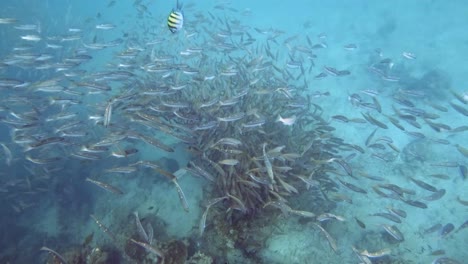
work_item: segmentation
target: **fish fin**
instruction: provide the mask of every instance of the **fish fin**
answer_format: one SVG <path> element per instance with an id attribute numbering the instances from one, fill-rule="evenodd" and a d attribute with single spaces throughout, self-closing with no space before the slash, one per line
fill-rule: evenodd
<path id="1" fill-rule="evenodd" d="M 182 10 L 183 4 L 184 3 L 180 3 L 179 0 L 176 1 L 176 6 L 177 10 Z"/>

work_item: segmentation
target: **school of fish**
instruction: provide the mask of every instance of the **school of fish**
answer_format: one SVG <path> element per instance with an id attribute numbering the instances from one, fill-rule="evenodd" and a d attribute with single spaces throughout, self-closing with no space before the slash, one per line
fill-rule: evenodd
<path id="1" fill-rule="evenodd" d="M 468 206 L 467 194 L 450 192 L 447 186 L 466 184 L 468 148 L 453 138 L 467 136 L 468 95 L 451 88 L 439 99 L 420 87 L 411 89 L 404 85 L 402 73 L 394 70 L 397 63 L 412 63 L 420 59 L 411 51 L 402 51 L 399 58 L 386 57 L 379 47 L 365 55 L 364 75 L 382 88 L 353 91 L 315 90 L 323 81 L 333 79 L 345 84 L 347 78 L 359 78 L 353 70 L 322 59 L 330 50 L 339 49 L 351 53 L 359 51 L 359 43 L 330 43 L 325 33 L 290 35 L 281 30 L 242 23 L 240 18 L 251 16 L 250 10 L 237 10 L 227 3 L 219 4 L 209 11 L 197 9 L 193 4 L 178 4 L 166 19 L 169 28 L 142 26 L 146 34 L 128 33 L 110 40 L 106 35 L 121 29 L 120 23 L 92 19 L 81 27 L 70 25 L 60 34 L 49 34 L 44 24 L 8 17 L 0 17 L 0 29 L 16 36 L 7 55 L 0 57 L 0 123 L 9 134 L 2 137 L 0 152 L 0 198 L 17 216 L 36 207 L 68 175 L 63 171 L 72 163 L 81 164 L 86 174 L 73 184 L 90 186 L 98 197 L 111 194 L 120 199 L 133 191 L 122 182 L 137 181 L 144 173 L 158 176 L 170 183 L 179 199 L 181 217 L 191 210 L 179 174 L 187 174 L 202 180 L 206 186 L 196 236 L 202 240 L 218 218 L 233 226 L 269 215 L 281 215 L 305 220 L 329 246 L 332 251 L 353 263 L 389 263 L 400 258 L 399 252 L 404 250 L 433 259 L 433 263 L 463 263 L 445 254 L 443 242 L 438 249 L 422 243 L 417 249 L 405 244 L 410 232 L 405 226 L 416 213 L 422 214 L 443 203 L 454 203 L 461 212 Z M 114 220 L 131 224 L 137 231 L 133 237 L 120 238 L 162 261 L 167 257 L 153 237 L 153 227 L 140 221 L 138 213 L 129 210 L 130 219 Z M 467 235 L 467 219 L 451 218 L 442 223 L 429 220 L 423 230 L 411 230 L 419 236 L 444 241 Z M 160 156 L 175 152 L 180 145 L 189 154 L 191 160 L 178 171 L 171 171 L 141 153 L 144 149 Z M 375 247 L 342 243 L 345 226 L 357 233 L 375 232 L 383 240 Z M 115 241 L 119 239 L 116 222 L 105 226 L 99 219 L 107 212 L 96 212 L 88 218 Z M 458 159 L 432 160 L 424 146 L 442 146 Z M 133 2 L 141 19 L 154 19 L 146 5 L 140 0 Z M 353 109 L 344 114 L 325 106 L 332 99 Z M 41 250 L 63 263 L 67 260 L 54 249 L 43 246 Z M 367 208 L 369 215 L 355 214 L 354 206 Z M 460 123 L 443 120 L 447 114 L 456 116 Z M 372 171 L 373 164 L 379 164 L 385 171 Z M 306 194 L 308 203 L 295 203 Z M 347 129 L 358 132 L 358 136 L 344 133 Z M 117 1 L 110 1 L 107 8 L 111 9 Z M 98 173 L 90 168 L 102 168 Z"/>

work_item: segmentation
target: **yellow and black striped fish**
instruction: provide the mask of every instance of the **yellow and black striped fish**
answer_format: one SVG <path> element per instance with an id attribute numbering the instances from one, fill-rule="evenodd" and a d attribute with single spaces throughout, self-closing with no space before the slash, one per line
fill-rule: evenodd
<path id="1" fill-rule="evenodd" d="M 171 32 L 174 33 L 182 29 L 184 21 L 184 17 L 182 11 L 182 6 L 177 0 L 177 5 L 176 9 L 173 9 L 169 15 L 168 17 L 167 24 Z"/>

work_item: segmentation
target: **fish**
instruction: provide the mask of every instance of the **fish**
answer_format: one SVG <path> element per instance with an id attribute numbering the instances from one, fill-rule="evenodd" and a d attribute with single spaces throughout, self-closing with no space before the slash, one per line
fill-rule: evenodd
<path id="1" fill-rule="evenodd" d="M 369 252 L 366 250 L 360 252 L 360 256 L 361 255 L 371 258 L 379 258 L 390 254 L 391 252 L 391 250 L 387 248 L 377 251 L 373 252 Z"/>
<path id="2" fill-rule="evenodd" d="M 465 206 L 468 206 L 468 201 L 464 200 L 461 199 L 460 196 L 457 196 L 457 201 L 461 204 Z"/>
<path id="3" fill-rule="evenodd" d="M 167 22 L 168 27 L 171 32 L 175 33 L 179 31 L 183 28 L 184 20 L 184 15 L 182 11 L 182 4 L 180 4 L 178 0 L 177 1 L 176 8 L 172 10 L 168 17 Z"/>
<path id="4" fill-rule="evenodd" d="M 292 116 L 288 118 L 284 118 L 280 116 L 282 115 L 278 115 L 278 117 L 276 121 L 279 122 L 280 122 L 284 125 L 288 126 L 292 126 L 296 121 L 296 119 L 297 119 L 295 115 Z"/>
<path id="5" fill-rule="evenodd" d="M 209 121 L 209 122 L 201 124 L 198 125 L 193 128 L 193 130 L 198 131 L 205 130 L 209 130 L 218 126 L 219 123 L 216 121 Z"/>
<path id="6" fill-rule="evenodd" d="M 449 224 L 444 225 L 440 231 L 440 237 L 444 238 L 445 237 L 454 230 L 455 227 L 454 226 L 452 223 L 447 223 Z"/>
<path id="7" fill-rule="evenodd" d="M 468 228 L 468 220 L 466 220 L 462 225 L 461 224 L 459 228 L 457 228 L 456 233 L 457 233 L 461 230 L 465 228 Z"/>
<path id="8" fill-rule="evenodd" d="M 226 160 L 222 160 L 218 162 L 219 164 L 223 165 L 234 166 L 238 164 L 240 162 L 236 159 L 224 159 Z"/>
<path id="9" fill-rule="evenodd" d="M 451 89 L 450 90 L 450 91 L 455 98 L 465 105 L 468 104 L 468 96 L 466 96 L 466 93 L 458 93 L 458 92 Z"/>
<path id="10" fill-rule="evenodd" d="M 116 26 L 114 24 L 108 23 L 104 23 L 106 24 L 100 24 L 96 25 L 95 29 L 96 27 L 96 29 L 105 30 L 110 30 L 115 28 Z"/>
<path id="11" fill-rule="evenodd" d="M 267 170 L 267 174 L 269 178 L 271 183 L 273 183 L 275 182 L 273 170 L 272 165 L 265 150 L 267 144 L 265 142 L 263 145 L 263 155 L 265 166 Z"/>
<path id="12" fill-rule="evenodd" d="M 441 230 L 442 226 L 442 224 L 438 223 L 434 225 L 424 230 L 423 229 L 423 234 L 429 234 L 434 232 L 438 230 Z"/>
<path id="13" fill-rule="evenodd" d="M 104 120 L 104 127 L 108 127 L 110 124 L 112 113 L 112 106 L 113 102 L 111 101 L 109 101 L 105 109 Z"/>
<path id="14" fill-rule="evenodd" d="M 427 196 L 428 197 L 423 197 L 424 200 L 429 201 L 433 201 L 437 200 L 441 198 L 445 195 L 446 191 L 445 189 L 440 189 L 438 190 L 431 195 Z"/>
<path id="15" fill-rule="evenodd" d="M 439 258 L 438 258 L 431 262 L 431 264 L 460 264 L 462 263 L 454 259 L 447 257 L 441 257 Z"/>
<path id="16" fill-rule="evenodd" d="M 85 237 L 85 238 L 82 244 L 83 247 L 89 246 L 92 241 L 94 236 L 94 232 L 92 232 L 92 233 Z"/>
<path id="17" fill-rule="evenodd" d="M 110 155 L 118 158 L 125 158 L 133 155 L 137 153 L 138 153 L 138 149 L 132 148 L 128 149 L 126 149 L 122 151 L 121 150 L 117 151 L 113 151 Z"/>
<path id="18" fill-rule="evenodd" d="M 229 198 L 228 196 L 224 196 L 222 197 L 214 198 L 207 201 L 206 207 L 207 206 L 213 206 L 219 202 L 223 201 L 224 200 Z"/>
<path id="19" fill-rule="evenodd" d="M 160 168 L 156 165 L 152 163 L 148 162 L 143 162 L 145 163 L 139 163 L 149 168 L 151 168 L 158 173 L 164 176 L 170 180 L 170 181 L 177 180 L 177 176 L 167 171 Z"/>
<path id="20" fill-rule="evenodd" d="M 11 150 L 3 143 L 0 143 L 1 147 L 2 147 L 5 154 L 5 162 L 7 166 L 10 166 L 13 158 Z"/>
<path id="21" fill-rule="evenodd" d="M 204 102 L 197 106 L 200 108 L 203 108 L 212 106 L 218 103 L 219 99 L 218 98 L 214 98 L 209 101 L 205 102 Z"/>
<path id="22" fill-rule="evenodd" d="M 199 226 L 199 237 L 202 237 L 205 229 L 206 227 L 206 221 L 209 210 L 211 206 L 209 205 L 208 205 L 205 210 L 200 221 Z"/>
<path id="23" fill-rule="evenodd" d="M 380 103 L 377 99 L 377 97 L 373 96 L 375 97 L 372 97 L 374 105 L 376 110 L 380 113 L 382 112 L 382 108 Z"/>
<path id="24" fill-rule="evenodd" d="M 318 216 L 317 217 L 317 221 L 321 221 L 319 222 L 325 221 L 331 219 L 335 219 L 339 221 L 345 221 L 345 218 L 341 216 L 330 213 L 324 213 Z"/>
<path id="25" fill-rule="evenodd" d="M 330 118 L 340 121 L 344 123 L 348 123 L 349 121 L 349 120 L 346 116 L 340 115 L 335 115 Z"/>
<path id="26" fill-rule="evenodd" d="M 382 225 L 385 231 L 392 237 L 399 242 L 405 241 L 404 240 L 404 236 L 398 228 L 394 225 L 391 226 L 386 224 L 384 224 Z"/>
<path id="27" fill-rule="evenodd" d="M 111 87 L 103 84 L 94 83 L 90 82 L 78 82 L 74 84 L 78 87 L 84 88 L 95 91 L 110 91 L 111 89 Z"/>
<path id="28" fill-rule="evenodd" d="M 162 251 L 158 248 L 147 243 L 134 240 L 135 239 L 130 239 L 130 241 L 144 248 L 150 252 L 162 258 L 161 264 L 162 263 L 164 263 L 164 255 Z"/>
<path id="29" fill-rule="evenodd" d="M 365 256 L 366 255 L 361 255 L 361 251 L 360 253 L 354 246 L 351 246 L 351 247 L 353 251 L 360 260 L 361 262 L 359 263 L 366 264 L 372 264 L 372 262 L 369 257 Z"/>
<path id="30" fill-rule="evenodd" d="M 100 187 L 105 190 L 106 190 L 115 194 L 122 195 L 124 194 L 124 192 L 117 188 L 109 184 L 95 180 L 88 178 L 87 177 L 85 181 L 90 182 Z"/>
<path id="31" fill-rule="evenodd" d="M 388 129 L 388 126 L 386 125 L 382 122 L 376 119 L 369 114 L 371 113 L 362 113 L 361 111 L 361 115 L 370 123 L 384 129 Z"/>
<path id="32" fill-rule="evenodd" d="M 57 258 L 59 259 L 59 260 L 62 264 L 66 264 L 67 263 L 64 258 L 60 254 L 53 250 L 47 247 L 43 246 L 40 250 L 42 251 L 46 251 L 52 254 Z"/>
<path id="33" fill-rule="evenodd" d="M 294 187 L 281 179 L 281 178 L 277 177 L 278 181 L 285 190 L 289 193 L 296 193 L 297 195 L 298 191 L 295 187 Z"/>
<path id="34" fill-rule="evenodd" d="M 227 138 L 222 138 L 216 142 L 212 145 L 209 147 L 211 148 L 217 145 L 228 145 L 236 147 L 243 144 L 242 143 L 240 140 L 233 138 L 225 137 Z"/>
<path id="35" fill-rule="evenodd" d="M 404 210 L 398 209 L 391 207 L 387 207 L 387 210 L 391 213 L 395 215 L 400 217 L 405 218 L 407 217 L 407 213 Z"/>
<path id="36" fill-rule="evenodd" d="M 106 146 L 98 145 L 95 145 L 91 146 L 82 146 L 80 150 L 83 152 L 96 153 L 103 153 L 108 151 L 110 149 Z"/>
<path id="37" fill-rule="evenodd" d="M 367 138 L 366 137 L 365 145 L 368 146 L 372 140 L 378 128 L 375 128 L 372 133 L 371 132 Z"/>
<path id="38" fill-rule="evenodd" d="M 157 140 L 156 139 L 142 134 L 134 132 L 128 132 L 127 134 L 129 138 L 139 139 L 149 144 L 154 146 L 167 152 L 174 152 L 174 149 L 162 143 L 161 141 Z"/>
<path id="39" fill-rule="evenodd" d="M 147 222 L 146 227 L 147 232 L 148 236 L 148 244 L 150 244 L 151 245 L 153 241 L 154 235 L 154 230 L 150 222 Z"/>
<path id="40" fill-rule="evenodd" d="M 12 24 L 17 22 L 18 20 L 14 18 L 0 18 L 0 24 Z"/>
<path id="41" fill-rule="evenodd" d="M 355 192 L 366 194 L 367 194 L 367 191 L 355 185 L 348 182 L 343 181 L 340 179 L 338 179 L 339 182 L 349 189 Z"/>
<path id="42" fill-rule="evenodd" d="M 114 234 L 103 224 L 102 223 L 97 217 L 92 214 L 90 216 L 102 231 L 108 235 L 113 241 L 116 241 L 116 238 Z"/>
<path id="43" fill-rule="evenodd" d="M 351 166 L 345 161 L 341 159 L 337 159 L 335 157 L 332 161 L 338 164 L 345 170 L 348 175 L 353 177 L 353 172 Z"/>
<path id="44" fill-rule="evenodd" d="M 338 76 L 339 74 L 339 70 L 336 69 L 336 68 L 328 66 L 324 66 L 324 68 L 325 72 L 332 76 Z"/>
<path id="45" fill-rule="evenodd" d="M 253 128 L 261 126 L 265 124 L 266 122 L 266 120 L 261 118 L 260 119 L 254 120 L 244 123 L 241 125 L 244 129 L 247 128 Z"/>
<path id="46" fill-rule="evenodd" d="M 387 219 L 397 223 L 401 223 L 401 219 L 397 216 L 393 214 L 387 213 L 374 213 L 376 214 L 371 214 L 371 216 L 379 216 Z"/>
<path id="47" fill-rule="evenodd" d="M 235 196 L 232 195 L 228 193 L 227 196 L 237 203 L 240 206 L 238 207 L 233 207 L 239 210 L 243 213 L 246 213 L 247 211 L 247 209 L 245 205 L 240 199 Z"/>
<path id="48" fill-rule="evenodd" d="M 468 109 L 464 108 L 464 107 L 454 103 L 450 102 L 450 106 L 451 105 L 453 109 L 462 114 L 465 116 L 468 116 Z"/>
<path id="49" fill-rule="evenodd" d="M 350 51 L 356 50 L 357 49 L 357 45 L 353 43 L 348 44 L 344 45 L 344 49 Z"/>
<path id="50" fill-rule="evenodd" d="M 436 192 L 438 191 L 437 188 L 431 185 L 426 183 L 423 181 L 416 179 L 412 177 L 409 177 L 410 180 L 414 183 L 420 187 L 424 189 L 432 192 Z"/>
<path id="51" fill-rule="evenodd" d="M 195 176 L 199 176 L 199 177 L 207 179 L 209 181 L 213 182 L 215 181 L 215 177 L 211 175 L 211 174 L 204 170 L 200 167 L 192 162 L 189 162 L 188 166 L 185 169 L 190 173 Z"/>
<path id="52" fill-rule="evenodd" d="M 455 145 L 457 149 L 464 157 L 468 158 L 468 148 L 466 148 L 462 146 L 461 146 L 458 144 Z"/>
<path id="53" fill-rule="evenodd" d="M 407 204 L 412 206 L 417 207 L 424 209 L 428 208 L 426 207 L 428 206 L 424 203 L 416 200 L 406 199 L 400 199 Z"/>
<path id="54" fill-rule="evenodd" d="M 251 179 L 260 184 L 268 186 L 269 184 L 270 186 L 270 181 L 266 179 L 258 177 L 257 177 L 251 173 L 248 173 L 248 175 Z"/>
<path id="55" fill-rule="evenodd" d="M 169 102 L 161 101 L 162 105 L 170 108 L 188 108 L 189 106 L 189 104 L 182 102 Z"/>
<path id="56" fill-rule="evenodd" d="M 109 173 L 118 173 L 129 174 L 134 172 L 138 169 L 132 166 L 126 166 L 124 167 L 117 167 L 111 168 L 104 170 L 104 172 Z"/>
<path id="57" fill-rule="evenodd" d="M 349 197 L 343 194 L 337 193 L 336 194 L 332 194 L 329 198 L 331 198 L 329 199 L 335 202 L 346 202 L 350 204 L 353 204 L 353 200 Z M 318 182 L 314 185 L 316 185 L 320 184 Z M 312 186 L 314 186 L 313 184 Z"/>
<path id="58" fill-rule="evenodd" d="M 441 105 L 433 103 L 429 103 L 430 106 L 435 109 L 442 112 L 448 112 L 448 108 L 445 107 Z"/>
<path id="59" fill-rule="evenodd" d="M 61 158 L 59 157 L 47 158 L 43 158 L 39 159 L 33 158 L 29 155 L 25 155 L 25 159 L 35 164 L 39 164 L 41 165 L 48 164 L 61 160 Z"/>
<path id="60" fill-rule="evenodd" d="M 450 176 L 446 174 L 442 174 L 438 173 L 440 174 L 431 174 L 428 176 L 436 178 L 441 179 L 447 180 L 450 179 Z"/>
<path id="61" fill-rule="evenodd" d="M 43 146 L 52 144 L 61 143 L 66 139 L 62 137 L 50 137 L 38 141 L 26 147 L 24 151 L 27 152 L 33 149 L 35 149 Z"/>
<path id="62" fill-rule="evenodd" d="M 459 167 L 459 163 L 454 161 L 446 161 L 446 162 L 430 163 L 429 164 L 430 166 L 441 167 Z"/>
<path id="63" fill-rule="evenodd" d="M 377 150 L 383 150 L 387 149 L 384 147 L 386 146 L 380 143 L 374 143 L 369 145 L 366 147 L 371 148 Z"/>
<path id="64" fill-rule="evenodd" d="M 386 116 L 393 125 L 402 131 L 403 131 L 407 130 L 399 123 L 399 120 L 395 118 L 390 116 Z"/>
<path id="65" fill-rule="evenodd" d="M 400 149 L 398 147 L 391 143 L 387 143 L 388 146 L 393 150 L 398 153 L 400 153 Z"/>
<path id="66" fill-rule="evenodd" d="M 42 38 L 40 36 L 36 35 L 23 35 L 25 36 L 21 36 L 21 39 L 28 41 L 38 42 L 41 41 Z"/>
<path id="67" fill-rule="evenodd" d="M 134 214 L 137 227 L 137 229 L 138 233 L 143 240 L 148 243 L 150 243 L 150 241 L 149 237 L 147 233 L 143 227 L 142 225 L 137 211 L 134 211 L 133 214 Z"/>
<path id="68" fill-rule="evenodd" d="M 174 177 L 172 181 L 174 184 L 176 188 L 178 195 L 180 201 L 184 210 L 187 212 L 189 212 L 189 206 L 184 193 L 183 193 L 182 189 L 178 183 L 177 179 L 174 175 Z"/>
<path id="69" fill-rule="evenodd" d="M 317 216 L 314 213 L 306 211 L 300 210 L 294 210 L 292 209 L 288 211 L 290 212 L 288 213 L 298 215 L 303 217 L 310 218 L 314 218 Z"/>
<path id="70" fill-rule="evenodd" d="M 434 250 L 436 251 L 431 251 L 429 255 L 436 256 L 441 255 L 445 255 L 445 250 Z"/>
<path id="71" fill-rule="evenodd" d="M 245 113 L 240 112 L 242 113 L 236 113 L 229 116 L 221 117 L 217 117 L 218 121 L 223 122 L 231 122 L 239 120 L 245 117 Z"/>
<path id="72" fill-rule="evenodd" d="M 100 160 L 101 158 L 102 157 L 93 154 L 81 151 L 77 152 L 74 152 L 70 154 L 70 155 L 79 159 L 86 160 Z"/>
<path id="73" fill-rule="evenodd" d="M 468 168 L 464 165 L 459 165 L 459 172 L 463 180 L 467 179 L 468 177 Z"/>
<path id="74" fill-rule="evenodd" d="M 366 225 L 363 223 L 365 222 L 363 222 L 356 217 L 353 218 L 355 219 L 357 224 L 363 229 L 366 229 Z"/>
<path id="75" fill-rule="evenodd" d="M 330 246 L 336 254 L 337 252 L 338 254 L 338 248 L 335 239 L 320 225 L 316 223 L 313 223 L 316 227 L 320 229 L 320 231 L 324 234 L 328 241 Z"/>
<path id="76" fill-rule="evenodd" d="M 218 102 L 220 106 L 231 106 L 236 104 L 240 102 L 240 99 L 238 98 L 230 98 L 226 100 L 221 100 Z"/>
<path id="77" fill-rule="evenodd" d="M 401 197 L 406 193 L 407 194 L 413 195 L 416 194 L 413 190 L 400 187 L 398 185 L 392 184 L 379 184 L 378 187 L 387 189 L 391 191 Z"/>
<path id="78" fill-rule="evenodd" d="M 416 59 L 416 55 L 414 53 L 410 52 L 404 52 L 403 51 L 402 56 L 407 59 L 412 60 Z"/>

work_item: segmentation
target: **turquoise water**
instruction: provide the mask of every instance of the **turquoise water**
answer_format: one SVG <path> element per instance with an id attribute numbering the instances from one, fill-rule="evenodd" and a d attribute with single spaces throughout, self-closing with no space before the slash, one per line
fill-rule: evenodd
<path id="1" fill-rule="evenodd" d="M 256 1 L 223 1 L 183 2 L 184 28 L 172 35 L 167 26 L 167 18 L 176 1 L 4 1 L 0 5 L 0 215 L 0 263 L 163 263 L 232 263 L 464 263 L 468 241 L 467 224 L 468 90 L 465 85 L 468 7 L 466 1 Z"/>

